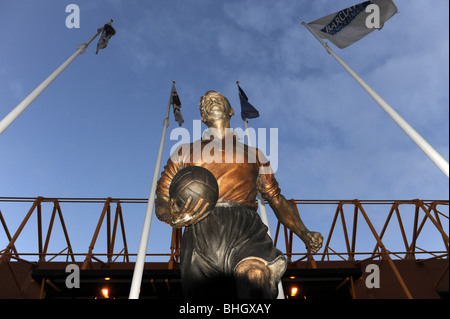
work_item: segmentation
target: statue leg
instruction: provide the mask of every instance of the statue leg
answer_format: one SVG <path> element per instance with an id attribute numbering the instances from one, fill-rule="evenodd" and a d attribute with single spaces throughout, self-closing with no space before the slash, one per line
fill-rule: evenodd
<path id="1" fill-rule="evenodd" d="M 286 268 L 286 261 L 281 255 L 272 262 L 268 262 L 260 257 L 248 257 L 240 261 L 236 266 L 234 270 L 236 281 L 236 286 L 238 298 L 243 299 L 253 298 L 264 299 L 272 299 L 277 297 L 278 291 L 278 283 Z"/>

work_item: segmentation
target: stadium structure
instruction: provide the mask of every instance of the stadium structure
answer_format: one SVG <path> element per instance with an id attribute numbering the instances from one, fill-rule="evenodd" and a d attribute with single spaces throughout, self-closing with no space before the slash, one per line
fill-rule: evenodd
<path id="1" fill-rule="evenodd" d="M 290 200 L 296 209 L 301 211 L 303 217 L 311 211 L 321 211 L 323 222 L 329 230 L 324 236 L 323 248 L 316 254 L 312 254 L 296 242 L 296 235 L 279 223 L 272 231 L 274 243 L 285 255 L 288 261 L 288 268 L 282 279 L 283 294 L 285 299 L 437 299 L 449 298 L 449 275 L 448 200 L 355 200 Z M 139 205 L 143 211 L 148 199 L 130 198 L 90 198 L 2 197 L 0 201 L 0 220 L 3 228 L 0 234 L 0 299 L 128 299 L 137 253 L 127 246 L 127 233 L 134 230 L 126 229 L 129 205 Z M 182 299 L 179 264 L 182 229 L 174 229 L 166 235 L 171 238 L 170 245 L 165 252 L 147 252 L 140 293 L 140 299 Z M 78 212 L 94 205 L 102 208 L 97 211 L 98 220 L 95 225 L 86 225 L 84 235 L 90 239 L 89 245 L 82 251 L 74 251 L 70 225 L 66 222 L 74 210 L 65 207 L 75 207 Z M 30 242 L 30 247 L 37 247 L 36 251 L 20 251 L 18 244 L 23 236 Z M 49 251 L 53 240 L 64 241 L 62 251 Z M 20 220 L 16 229 L 10 229 L 13 217 Z M 54 234 L 58 230 L 61 235 L 56 240 Z M 105 250 L 98 251 L 98 246 L 105 246 Z M 88 233 L 87 229 L 93 229 L 93 233 Z M 32 227 L 34 231 L 26 233 Z M 151 261 L 157 257 L 160 261 Z"/>

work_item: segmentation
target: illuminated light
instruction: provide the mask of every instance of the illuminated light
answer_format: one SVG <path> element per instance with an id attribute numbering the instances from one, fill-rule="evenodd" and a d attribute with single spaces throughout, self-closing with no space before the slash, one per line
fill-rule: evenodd
<path id="1" fill-rule="evenodd" d="M 297 295 L 298 291 L 298 287 L 292 287 L 291 290 L 291 296 L 293 297 Z"/>
<path id="2" fill-rule="evenodd" d="M 108 299 L 109 297 L 109 289 L 107 288 L 103 288 L 101 291 L 103 298 Z"/>
<path id="3" fill-rule="evenodd" d="M 104 280 L 107 281 L 111 280 L 111 278 L 109 277 L 105 277 Z"/>
<path id="4" fill-rule="evenodd" d="M 297 277 L 293 276 L 290 276 L 290 279 L 295 279 Z"/>

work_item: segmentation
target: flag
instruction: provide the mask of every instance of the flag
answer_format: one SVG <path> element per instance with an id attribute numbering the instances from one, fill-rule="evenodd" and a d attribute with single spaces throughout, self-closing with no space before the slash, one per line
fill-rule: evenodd
<path id="1" fill-rule="evenodd" d="M 113 28 L 111 24 L 113 21 L 111 18 L 110 21 L 104 25 L 104 27 L 100 29 L 102 32 L 98 41 L 97 46 L 96 54 L 98 54 L 99 49 L 103 49 L 107 47 L 108 42 L 111 37 L 116 34 L 116 32 L 114 28 Z"/>
<path id="2" fill-rule="evenodd" d="M 180 127 L 182 125 L 184 121 L 180 109 L 182 105 L 176 90 L 175 85 L 173 85 L 171 97 L 171 103 L 173 106 L 173 110 L 176 122 L 177 121 Z"/>
<path id="3" fill-rule="evenodd" d="M 244 121 L 247 117 L 248 118 L 250 119 L 259 117 L 259 113 L 257 109 L 248 102 L 248 98 L 245 93 L 238 84 L 240 102 L 241 104 L 241 116 Z"/>
<path id="4" fill-rule="evenodd" d="M 341 49 L 346 47 L 356 42 L 370 33 L 377 28 L 371 25 L 371 20 L 378 14 L 376 10 L 365 10 L 369 5 L 374 4 L 378 6 L 379 12 L 379 29 L 381 29 L 386 21 L 399 11 L 392 0 L 373 0 L 371 1 L 366 1 L 314 21 L 307 24 L 320 38 L 329 40 Z"/>

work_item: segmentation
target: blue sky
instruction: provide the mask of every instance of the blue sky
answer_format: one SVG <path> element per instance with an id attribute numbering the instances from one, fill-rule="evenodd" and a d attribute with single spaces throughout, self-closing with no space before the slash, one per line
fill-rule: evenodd
<path id="1" fill-rule="evenodd" d="M 0 3 L 0 118 L 2 118 L 111 17 L 117 32 L 106 48 L 95 55 L 96 41 L 66 69 L 0 137 L 0 196 L 93 197 L 129 197 L 144 198 L 148 196 L 171 85 L 174 79 L 183 107 L 184 127 L 192 131 L 192 121 L 199 118 L 198 107 L 200 96 L 211 89 L 224 93 L 239 114 L 240 108 L 236 83 L 237 79 L 261 116 L 248 122 L 255 128 L 278 128 L 278 169 L 276 175 L 285 198 L 308 199 L 448 199 L 449 183 L 445 176 L 320 45 L 301 24 L 353 5 L 355 1 L 235 0 L 223 1 L 109 1 L 5 0 Z M 397 0 L 398 13 L 384 27 L 345 49 L 332 48 L 448 161 L 449 155 L 449 67 L 448 0 Z M 76 216 L 69 232 L 84 251 L 97 221 L 101 206 L 91 213 L 74 208 Z M 127 218 L 130 251 L 136 251 L 146 205 L 131 208 Z M 166 242 L 170 228 L 153 218 L 150 249 L 165 250 L 153 242 Z M 65 8 L 72 2 L 80 7 L 80 28 L 67 29 Z M 303 218 L 310 229 L 328 231 L 331 220 L 307 215 Z M 14 230 L 28 209 L 24 208 L 6 217 L 10 232 Z M 172 114 L 163 157 L 163 165 L 174 142 L 169 139 L 170 130 L 177 127 Z M 238 114 L 232 120 L 231 127 L 243 127 Z M 3 214 L 14 211 L 8 206 L 0 206 Z"/>

